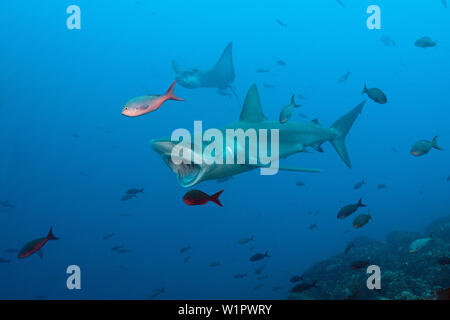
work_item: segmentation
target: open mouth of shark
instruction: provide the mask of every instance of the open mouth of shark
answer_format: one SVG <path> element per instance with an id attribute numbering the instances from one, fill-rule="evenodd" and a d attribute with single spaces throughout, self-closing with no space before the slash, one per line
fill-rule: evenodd
<path id="1" fill-rule="evenodd" d="M 200 165 L 193 163 L 183 163 L 177 164 L 173 162 L 171 156 L 163 156 L 163 159 L 167 166 L 169 166 L 173 172 L 177 175 L 177 178 L 180 185 L 184 187 L 190 187 L 194 185 L 199 182 L 203 175 L 204 171 Z"/>

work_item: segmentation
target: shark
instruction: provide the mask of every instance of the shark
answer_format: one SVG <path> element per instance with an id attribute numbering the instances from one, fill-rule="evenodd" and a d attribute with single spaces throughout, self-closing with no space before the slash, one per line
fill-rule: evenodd
<path id="1" fill-rule="evenodd" d="M 278 158 L 280 163 L 278 169 L 297 172 L 322 172 L 321 169 L 306 168 L 287 166 L 282 166 L 281 160 L 299 152 L 311 152 L 310 148 L 323 153 L 322 144 L 326 142 L 330 142 L 344 163 L 351 169 L 352 165 L 345 144 L 345 139 L 353 124 L 360 114 L 366 101 L 362 102 L 328 127 L 322 125 L 316 120 L 309 122 L 289 122 L 282 124 L 278 121 L 271 121 L 266 118 L 263 113 L 257 86 L 253 84 L 247 93 L 239 119 L 235 122 L 218 129 L 223 132 L 228 129 L 239 129 L 246 130 L 252 128 L 257 131 L 261 129 L 269 130 L 277 129 L 279 134 L 279 149 Z M 204 181 L 222 179 L 226 178 L 258 168 L 268 167 L 260 163 L 252 164 L 248 161 L 243 164 L 210 163 L 204 159 L 199 163 L 193 162 L 175 161 L 172 157 L 172 150 L 178 144 L 169 138 L 151 139 L 151 147 L 157 153 L 176 176 L 179 184 L 183 187 L 188 188 Z M 235 140 L 234 151 L 246 148 L 245 144 L 240 146 L 239 140 Z M 191 144 L 191 157 L 196 153 L 194 144 Z M 201 142 L 206 146 L 211 142 Z"/>
<path id="2" fill-rule="evenodd" d="M 196 68 L 184 69 L 174 60 L 172 60 L 172 65 L 175 72 L 177 81 L 182 87 L 190 89 L 203 88 L 216 88 L 220 90 L 231 88 L 231 84 L 235 79 L 235 75 L 232 57 L 232 41 L 226 47 L 217 63 L 209 70 L 201 70 Z"/>

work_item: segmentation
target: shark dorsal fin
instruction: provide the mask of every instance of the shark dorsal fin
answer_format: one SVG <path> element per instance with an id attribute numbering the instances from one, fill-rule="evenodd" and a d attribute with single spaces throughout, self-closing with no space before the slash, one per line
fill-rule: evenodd
<path id="1" fill-rule="evenodd" d="M 250 88 L 247 94 L 240 116 L 240 121 L 249 122 L 261 122 L 267 119 L 263 114 L 259 96 L 258 89 L 254 83 Z"/>

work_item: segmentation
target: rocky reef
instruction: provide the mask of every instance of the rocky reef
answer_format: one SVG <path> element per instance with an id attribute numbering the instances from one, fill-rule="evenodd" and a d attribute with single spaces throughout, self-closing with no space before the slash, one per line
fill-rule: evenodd
<path id="1" fill-rule="evenodd" d="M 385 243 L 365 237 L 361 237 L 354 239 L 347 253 L 342 253 L 319 262 L 310 267 L 303 275 L 304 281 L 310 283 L 317 281 L 316 286 L 302 292 L 291 292 L 288 299 L 308 299 L 334 300 L 353 299 L 400 300 L 433 299 L 440 298 L 442 289 L 450 287 L 450 266 L 447 259 L 442 262 L 442 258 L 450 258 L 450 215 L 437 220 L 424 229 L 424 233 L 413 232 L 395 231 L 387 235 Z M 349 266 L 356 261 L 367 261 L 371 265 L 378 265 L 381 270 L 381 290 L 368 290 L 366 283 L 369 276 L 366 272 L 366 267 L 353 269 Z M 410 245 L 414 240 L 431 237 L 432 240 L 415 252 L 410 252 Z"/>

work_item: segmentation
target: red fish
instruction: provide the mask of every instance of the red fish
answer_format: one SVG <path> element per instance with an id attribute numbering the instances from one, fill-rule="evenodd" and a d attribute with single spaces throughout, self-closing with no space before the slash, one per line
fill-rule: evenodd
<path id="1" fill-rule="evenodd" d="M 18 258 L 25 258 L 39 251 L 39 255 L 42 257 L 42 252 L 39 250 L 50 240 L 59 240 L 59 238 L 55 237 L 52 232 L 52 227 L 51 227 L 47 237 L 34 240 L 25 245 L 21 250 L 18 255 Z"/>
<path id="2" fill-rule="evenodd" d="M 188 192 L 183 196 L 183 201 L 188 205 L 192 206 L 193 205 L 203 205 L 210 201 L 211 201 L 222 207 L 223 206 L 219 200 L 219 198 L 220 194 L 225 190 L 222 190 L 210 196 L 207 194 L 201 191 L 197 190 L 192 190 Z"/>
<path id="3" fill-rule="evenodd" d="M 370 264 L 370 262 L 368 261 L 357 261 L 353 262 L 350 266 L 350 268 L 353 270 L 355 270 L 364 268 Z"/>

